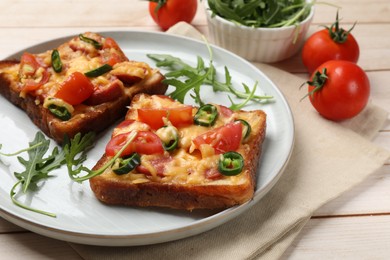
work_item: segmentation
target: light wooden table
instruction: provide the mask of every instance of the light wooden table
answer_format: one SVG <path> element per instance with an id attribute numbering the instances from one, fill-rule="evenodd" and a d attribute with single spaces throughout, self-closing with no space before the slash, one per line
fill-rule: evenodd
<path id="1" fill-rule="evenodd" d="M 328 259 L 385 259 L 390 257 L 390 161 L 378 172 L 356 187 L 318 210 L 289 249 L 284 254 L 284 259 L 311 259 L 315 258 Z M 0 0 L 0 59 L 21 49 L 46 40 L 66 35 L 89 31 L 134 29 L 152 31 L 159 30 L 148 14 L 146 1 L 136 0 L 84 0 L 78 1 L 54 0 Z M 355 21 L 359 22 L 353 32 L 361 47 L 361 53 L 359 64 L 368 74 L 372 88 L 372 100 L 390 112 L 390 0 L 328 0 L 325 2 L 336 4 L 342 8 L 340 12 L 341 23 L 344 28 L 350 28 Z M 0 237 L 1 259 L 51 259 L 82 259 L 66 242 L 44 237 L 27 231 L 0 218 Z M 321 29 L 320 25 L 330 25 L 335 19 L 335 8 L 327 5 L 317 5 L 314 21 L 310 32 Z M 274 65 L 302 77 L 307 78 L 299 56 Z M 390 149 L 390 119 L 375 139 L 375 143 Z M 207 36 L 207 27 L 203 8 L 200 7 L 192 24 Z"/>

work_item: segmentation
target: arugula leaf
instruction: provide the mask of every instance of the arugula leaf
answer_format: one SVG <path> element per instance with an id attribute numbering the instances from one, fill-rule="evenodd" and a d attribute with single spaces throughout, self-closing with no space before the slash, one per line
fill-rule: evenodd
<path id="1" fill-rule="evenodd" d="M 54 169 L 59 168 L 64 162 L 64 153 L 59 153 L 57 147 L 53 149 L 52 153 L 48 157 L 44 157 L 47 152 L 49 148 L 50 140 L 47 140 L 41 132 L 37 132 L 33 141 L 29 143 L 30 147 L 31 147 L 38 143 L 42 144 L 34 148 L 27 151 L 29 160 L 27 160 L 22 157 L 18 156 L 17 158 L 20 163 L 25 166 L 25 171 L 18 173 L 14 173 L 16 178 L 22 181 L 23 192 L 27 192 L 30 187 L 35 187 L 38 181 L 42 179 L 47 178 L 49 172 Z"/>
<path id="2" fill-rule="evenodd" d="M 230 100 L 232 104 L 230 107 L 233 110 L 239 110 L 243 108 L 253 97 L 257 87 L 257 81 L 256 83 L 252 90 L 248 96 L 242 103 L 238 104 L 234 103 L 230 96 L 229 97 Z M 246 90 L 246 91 L 250 91 L 248 86 L 244 84 L 243 84 Z"/>
<path id="3" fill-rule="evenodd" d="M 137 135 L 137 131 L 133 131 L 125 144 L 118 152 L 113 158 L 100 168 L 96 170 L 92 170 L 82 165 L 86 158 L 86 153 L 88 149 L 92 147 L 95 135 L 93 132 L 89 133 L 83 136 L 79 133 L 71 140 L 66 142 L 64 149 L 67 167 L 69 176 L 72 180 L 80 183 L 91 178 L 101 174 L 109 167 L 110 167 Z M 87 173 L 82 176 L 79 175 L 83 172 Z"/>
<path id="4" fill-rule="evenodd" d="M 170 97 L 184 103 L 184 100 L 189 91 L 193 90 L 193 94 L 189 94 L 197 104 L 203 105 L 204 103 L 200 95 L 200 89 L 202 85 L 209 85 L 213 87 L 213 91 L 218 92 L 218 91 L 230 93 L 241 99 L 246 99 L 240 104 L 235 104 L 229 95 L 229 98 L 232 104 L 230 108 L 234 110 L 240 109 L 244 106 L 251 100 L 264 102 L 273 99 L 273 96 L 263 95 L 265 96 L 255 95 L 255 90 L 258 83 L 257 81 L 251 91 L 246 84 L 243 83 L 244 91 L 240 91 L 235 88 L 232 83 L 232 78 L 227 67 L 225 65 L 225 82 L 222 82 L 217 79 L 216 70 L 213 64 L 211 50 L 209 47 L 210 57 L 209 65 L 207 68 L 203 59 L 199 56 L 197 56 L 197 65 L 194 67 L 186 63 L 179 58 L 171 55 L 157 54 L 147 54 L 148 57 L 156 62 L 156 66 L 165 68 L 170 71 L 166 73 L 164 83 L 172 86 L 176 89 L 169 94 Z"/>
<path id="5" fill-rule="evenodd" d="M 89 172 L 91 170 L 81 164 L 87 159 L 87 152 L 93 145 L 95 137 L 95 132 L 90 132 L 83 136 L 79 133 L 75 135 L 73 139 L 69 140 L 67 137 L 64 142 L 65 144 L 63 150 L 65 154 L 65 158 L 69 176 L 72 180 L 80 182 L 76 176 L 81 172 L 85 171 Z M 77 168 L 73 169 L 73 166 L 77 166 Z"/>
<path id="6" fill-rule="evenodd" d="M 180 75 L 188 78 L 183 82 L 175 78 L 171 78 L 164 81 L 167 84 L 175 87 L 176 89 L 169 95 L 174 99 L 176 99 L 182 103 L 184 103 L 184 100 L 187 93 L 193 88 L 196 95 L 196 98 L 197 102 L 201 103 L 200 94 L 199 96 L 200 88 L 202 84 L 208 76 L 208 72 L 209 70 L 206 71 L 199 71 L 199 73 L 193 73 L 190 71 L 182 71 Z"/>
<path id="7" fill-rule="evenodd" d="M 265 27 L 271 28 L 287 26 L 297 24 L 305 19 L 309 15 L 311 7 L 315 4 L 315 1 L 311 2 L 307 2 L 304 0 L 235 0 L 207 0 L 213 17 L 217 15 L 234 23 L 252 27 Z"/>
<path id="8" fill-rule="evenodd" d="M 15 172 L 14 175 L 18 180 L 12 188 L 10 192 L 10 197 L 14 204 L 25 209 L 35 212 L 53 217 L 55 217 L 55 214 L 30 207 L 18 201 L 16 197 L 18 193 L 17 189 L 20 185 L 23 193 L 30 191 L 34 191 L 38 189 L 38 185 L 41 181 L 50 177 L 49 172 L 60 167 L 65 161 L 65 154 L 61 151 L 60 153 L 57 146 L 54 148 L 49 156 L 45 157 L 45 156 L 49 149 L 50 141 L 44 137 L 43 132 L 37 132 L 33 141 L 29 143 L 29 148 L 24 149 L 14 153 L 0 153 L 4 156 L 13 156 L 27 151 L 28 156 L 28 160 L 18 155 L 17 159 L 26 169 L 22 172 Z"/>

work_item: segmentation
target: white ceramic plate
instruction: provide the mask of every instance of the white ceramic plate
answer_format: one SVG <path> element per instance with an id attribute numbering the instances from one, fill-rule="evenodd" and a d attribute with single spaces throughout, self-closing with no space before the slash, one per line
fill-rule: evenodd
<path id="1" fill-rule="evenodd" d="M 293 120 L 290 109 L 285 99 L 278 89 L 264 74 L 251 64 L 237 56 L 213 45 L 213 59 L 219 77 L 224 78 L 224 65 L 229 68 L 234 84 L 240 88 L 242 81 L 252 87 L 255 81 L 259 82 L 258 94 L 268 94 L 274 96 L 275 103 L 263 105 L 254 103 L 244 109 L 262 109 L 268 114 L 267 123 L 267 132 L 258 171 L 257 186 L 254 199 L 244 205 L 233 207 L 223 211 L 197 211 L 191 212 L 154 208 L 135 208 L 103 205 L 94 196 L 87 181 L 80 185 L 69 180 L 66 169 L 62 168 L 53 172 L 54 177 L 43 183 L 39 191 L 32 196 L 26 196 L 18 198 L 32 207 L 55 213 L 57 217 L 53 218 L 22 209 L 14 205 L 9 198 L 9 192 L 16 180 L 12 172 L 23 170 L 15 157 L 1 157 L 0 170 L 0 215 L 9 221 L 24 228 L 49 237 L 72 242 L 95 245 L 118 246 L 144 245 L 169 241 L 195 235 L 218 226 L 242 213 L 258 202 L 271 188 L 276 183 L 289 159 L 294 139 L 294 131 Z M 134 31 L 124 32 L 102 32 L 103 35 L 114 37 L 130 59 L 149 62 L 153 67 L 154 63 L 145 54 L 170 54 L 178 57 L 191 64 L 195 64 L 197 54 L 208 63 L 209 55 L 205 43 L 178 36 L 157 33 Z M 25 148 L 39 129 L 33 125 L 28 117 L 19 109 L 0 96 L 0 141 L 3 145 L 2 152 L 10 152 Z M 108 129 L 101 137 L 89 155 L 86 165 L 91 167 L 101 155 L 112 129 Z M 18 58 L 23 51 L 37 53 L 57 46 L 70 38 L 68 37 L 42 43 L 12 55 L 8 58 Z M 207 85 L 201 90 L 206 101 L 230 105 L 226 93 L 213 93 Z M 189 98 L 185 103 L 192 103 Z"/>

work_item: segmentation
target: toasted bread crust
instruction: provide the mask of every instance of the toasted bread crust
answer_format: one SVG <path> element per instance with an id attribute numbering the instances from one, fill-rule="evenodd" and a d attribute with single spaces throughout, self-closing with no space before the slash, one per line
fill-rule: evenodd
<path id="1" fill-rule="evenodd" d="M 260 125 L 255 135 L 252 136 L 248 143 L 244 157 L 245 165 L 241 174 L 245 176 L 245 181 L 237 184 L 222 184 L 217 182 L 201 183 L 196 185 L 192 184 L 178 184 L 155 182 L 140 183 L 135 184 L 119 176 L 104 174 L 95 177 L 89 180 L 91 188 L 99 200 L 108 204 L 114 204 L 143 207 L 148 206 L 169 207 L 169 208 L 190 210 L 197 209 L 222 209 L 247 202 L 253 198 L 256 182 L 257 168 L 266 131 L 266 114 L 262 111 L 258 110 L 250 113 L 255 113 L 259 121 Z M 110 158 L 104 154 L 93 169 L 98 169 L 107 163 Z M 130 109 L 126 117 L 130 116 L 135 112 Z M 138 99 L 137 95 L 133 100 L 135 103 Z"/>
<path id="2" fill-rule="evenodd" d="M 84 134 L 92 131 L 97 133 L 103 130 L 125 115 L 127 110 L 126 108 L 130 103 L 133 96 L 139 93 L 160 94 L 165 93 L 167 86 L 162 83 L 163 75 L 155 70 L 153 75 L 147 79 L 133 86 L 126 87 L 126 92 L 119 98 L 110 102 L 106 102 L 95 106 L 83 106 L 77 115 L 66 121 L 62 121 L 54 116 L 40 104 L 35 103 L 35 97 L 28 95 L 24 98 L 20 98 L 20 94 L 16 89 L 16 82 L 8 75 L 4 73 L 0 73 L 0 94 L 15 105 L 24 110 L 36 126 L 42 130 L 45 134 L 53 139 L 60 144 L 63 142 L 65 135 L 71 138 L 78 133 Z M 0 69 L 10 66 L 16 66 L 20 63 L 17 61 L 0 61 Z"/>

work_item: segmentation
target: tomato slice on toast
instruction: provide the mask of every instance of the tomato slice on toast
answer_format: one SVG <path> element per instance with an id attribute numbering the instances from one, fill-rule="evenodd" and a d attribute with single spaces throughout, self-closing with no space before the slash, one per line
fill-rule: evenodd
<path id="1" fill-rule="evenodd" d="M 62 83 L 59 89 L 55 95 L 55 97 L 63 100 L 68 103 L 72 105 L 76 105 L 80 104 L 91 96 L 94 91 L 94 87 L 89 78 L 80 72 L 74 72 Z"/>
<path id="2" fill-rule="evenodd" d="M 157 109 L 153 108 L 141 108 L 137 110 L 138 114 L 138 119 L 143 122 L 149 125 L 154 129 L 162 128 L 165 124 L 163 118 L 167 119 L 176 127 L 180 127 L 192 124 L 193 123 L 192 108 L 191 106 L 179 106 L 181 107 Z"/>
<path id="3" fill-rule="evenodd" d="M 202 144 L 206 144 L 211 145 L 214 149 L 215 153 L 218 154 L 224 153 L 229 151 L 233 151 L 237 150 L 241 142 L 242 134 L 242 124 L 239 122 L 232 122 L 220 127 L 211 130 L 200 135 L 196 137 L 192 140 L 195 145 L 195 147 L 199 149 Z"/>
<path id="4" fill-rule="evenodd" d="M 122 153 L 121 156 L 122 157 L 129 155 L 135 152 L 142 154 L 160 154 L 164 153 L 164 149 L 162 143 L 160 139 L 157 135 L 150 131 L 139 131 L 134 139 L 126 148 Z M 130 133 L 122 133 L 124 134 L 119 134 L 111 138 L 111 139 L 107 145 L 105 152 L 107 156 L 113 156 L 117 154 L 121 148 L 125 145 L 128 140 Z"/>

